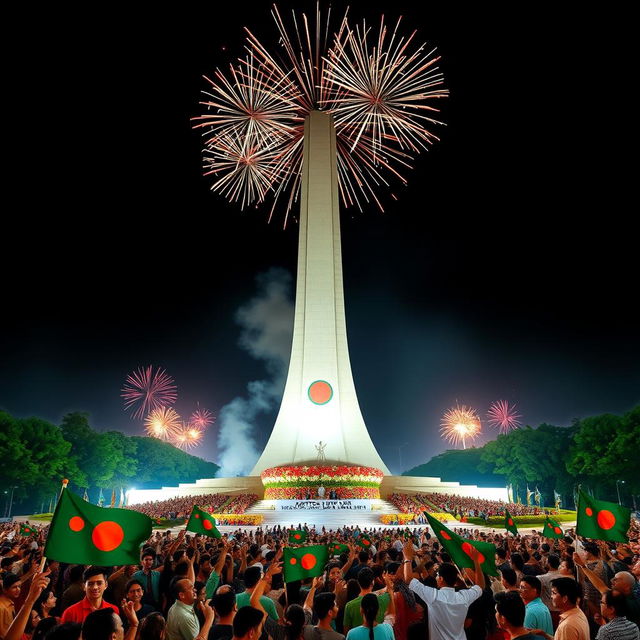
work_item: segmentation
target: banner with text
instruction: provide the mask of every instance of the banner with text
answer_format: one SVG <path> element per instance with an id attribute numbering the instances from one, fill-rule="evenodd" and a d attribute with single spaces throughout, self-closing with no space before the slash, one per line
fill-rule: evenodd
<path id="1" fill-rule="evenodd" d="M 354 510 L 367 511 L 371 510 L 371 501 L 362 499 L 345 500 L 278 500 L 274 501 L 276 510 L 290 511 L 305 510 Z"/>

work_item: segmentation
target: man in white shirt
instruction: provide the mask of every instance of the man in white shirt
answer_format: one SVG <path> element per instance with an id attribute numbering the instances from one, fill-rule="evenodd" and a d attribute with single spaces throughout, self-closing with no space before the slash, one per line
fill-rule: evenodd
<path id="1" fill-rule="evenodd" d="M 484 575 L 481 569 L 477 550 L 472 548 L 472 556 L 474 564 L 474 584 L 470 589 L 466 589 L 456 592 L 454 588 L 458 577 L 458 572 L 454 565 L 447 563 L 440 564 L 436 578 L 438 589 L 426 586 L 412 576 L 411 565 L 415 551 L 411 541 L 407 541 L 403 549 L 404 557 L 404 580 L 409 583 L 409 588 L 422 598 L 428 607 L 429 635 L 430 640 L 466 640 L 464 629 L 464 624 L 470 604 L 482 595 L 485 584 Z"/>

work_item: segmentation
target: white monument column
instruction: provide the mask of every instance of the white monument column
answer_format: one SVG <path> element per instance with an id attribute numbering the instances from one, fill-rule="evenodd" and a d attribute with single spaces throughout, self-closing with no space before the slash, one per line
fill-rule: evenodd
<path id="1" fill-rule="evenodd" d="M 348 351 L 342 275 L 336 140 L 331 114 L 313 110 L 305 121 L 303 170 L 301 195 L 298 262 L 294 330 L 289 369 L 281 406 L 270 438 L 251 475 L 259 475 L 265 468 L 289 464 L 312 464 L 317 461 L 319 452 L 317 446 L 322 440 L 325 463 L 338 462 L 371 466 L 390 474 L 371 441 L 359 407 L 352 375 Z"/>

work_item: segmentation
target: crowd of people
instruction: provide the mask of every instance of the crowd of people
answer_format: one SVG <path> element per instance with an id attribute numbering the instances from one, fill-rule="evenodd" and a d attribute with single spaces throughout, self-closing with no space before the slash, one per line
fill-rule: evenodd
<path id="1" fill-rule="evenodd" d="M 483 574 L 480 554 L 470 548 L 474 568 L 460 570 L 426 527 L 412 532 L 396 528 L 366 530 L 370 542 L 364 549 L 357 545 L 359 532 L 350 526 L 330 532 L 298 525 L 308 533 L 307 545 L 344 543 L 348 550 L 331 558 L 320 577 L 284 583 L 282 556 L 290 531 L 278 526 L 274 528 L 238 529 L 219 538 L 157 531 L 142 545 L 139 566 L 102 567 L 65 564 L 51 560 L 41 563 L 47 528 L 37 528 L 37 534 L 21 536 L 17 525 L 0 526 L 0 640 L 107 640 L 232 640 L 345 640 L 427 640 L 588 640 L 639 640 L 640 604 L 640 531 L 635 520 L 627 544 L 590 541 L 577 538 L 571 529 L 559 540 L 542 538 L 537 532 L 517 536 L 476 529 L 455 529 L 460 535 L 494 544 L 498 576 Z"/>
<path id="2" fill-rule="evenodd" d="M 187 518 L 195 505 L 202 507 L 210 513 L 242 514 L 259 499 L 256 494 L 240 494 L 236 495 L 216 494 L 206 494 L 172 498 L 167 500 L 142 503 L 130 506 L 125 508 L 141 512 L 154 519 L 176 519 Z"/>

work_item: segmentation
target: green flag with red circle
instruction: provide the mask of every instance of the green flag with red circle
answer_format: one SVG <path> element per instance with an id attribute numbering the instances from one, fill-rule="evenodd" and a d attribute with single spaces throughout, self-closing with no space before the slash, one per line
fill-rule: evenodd
<path id="1" fill-rule="evenodd" d="M 339 555 L 343 553 L 349 553 L 350 549 L 346 544 L 343 544 L 336 542 L 329 544 L 329 551 L 331 556 Z"/>
<path id="2" fill-rule="evenodd" d="M 65 563 L 107 566 L 137 564 L 140 559 L 140 546 L 150 537 L 152 530 L 152 521 L 147 515 L 127 509 L 105 508 L 92 505 L 65 488 L 62 492 L 53 516 L 44 552 L 45 557 Z"/>
<path id="3" fill-rule="evenodd" d="M 216 526 L 216 520 L 208 513 L 199 507 L 194 506 L 186 526 L 186 530 L 196 533 L 216 538 L 221 538 L 222 536 Z"/>
<path id="4" fill-rule="evenodd" d="M 542 533 L 543 537 L 551 538 L 560 539 L 564 537 L 564 533 L 558 522 L 554 520 L 547 516 Z"/>
<path id="5" fill-rule="evenodd" d="M 21 524 L 20 527 L 20 531 L 19 535 L 24 536 L 26 536 L 37 535 L 38 533 L 36 529 L 30 526 L 25 524 Z"/>
<path id="6" fill-rule="evenodd" d="M 514 520 L 509 511 L 505 509 L 505 529 L 509 532 L 513 534 L 514 536 L 518 534 L 518 530 Z"/>
<path id="7" fill-rule="evenodd" d="M 284 547 L 283 554 L 283 560 L 284 582 L 287 583 L 312 577 L 316 577 L 322 575 L 329 558 L 329 551 L 327 545 L 312 545 L 314 546 L 292 547 Z"/>
<path id="8" fill-rule="evenodd" d="M 289 530 L 288 542 L 291 544 L 301 544 L 306 541 L 307 537 L 307 533 L 303 530 Z"/>
<path id="9" fill-rule="evenodd" d="M 356 544 L 364 549 L 368 549 L 372 546 L 372 542 L 370 538 L 367 534 L 363 533 L 361 533 L 356 540 Z"/>
<path id="10" fill-rule="evenodd" d="M 455 533 L 425 511 L 424 513 L 431 527 L 446 551 L 451 556 L 452 562 L 460 568 L 474 568 L 474 563 L 471 555 L 473 547 L 480 553 L 479 560 L 482 571 L 487 574 L 497 576 L 498 572 L 495 565 L 495 546 L 491 543 L 465 539 Z"/>
<path id="11" fill-rule="evenodd" d="M 578 499 L 576 534 L 588 538 L 599 540 L 622 542 L 628 542 L 627 534 L 630 526 L 630 510 L 615 503 L 593 499 L 580 489 Z"/>

